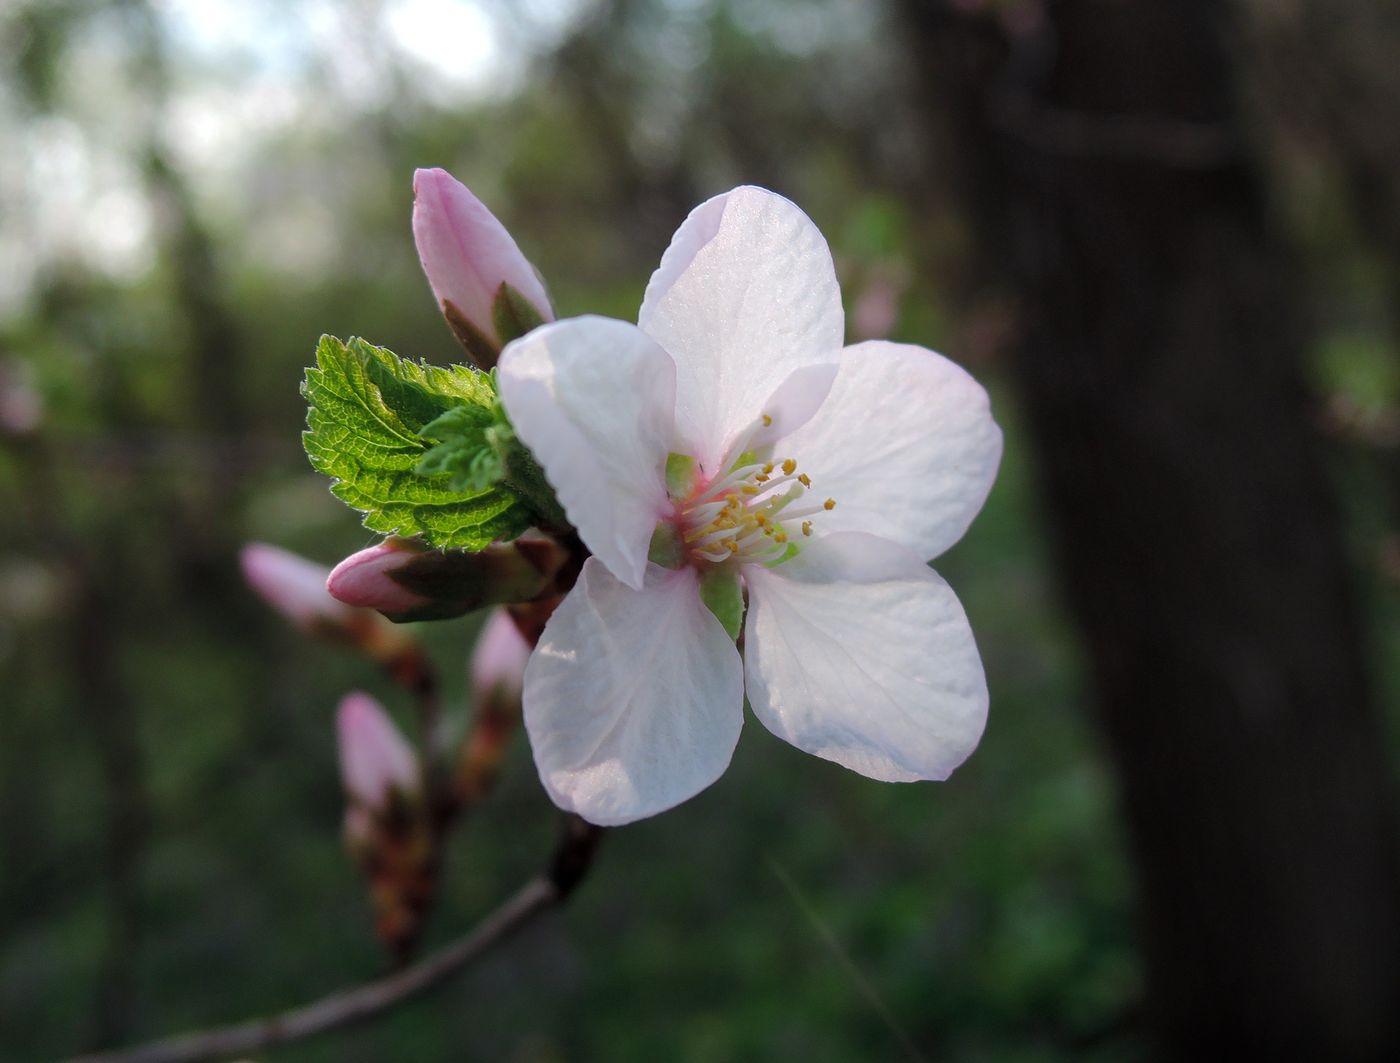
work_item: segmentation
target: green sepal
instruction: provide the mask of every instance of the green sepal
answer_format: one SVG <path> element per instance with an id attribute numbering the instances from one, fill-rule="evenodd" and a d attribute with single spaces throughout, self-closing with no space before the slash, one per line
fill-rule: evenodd
<path id="1" fill-rule="evenodd" d="M 765 568 L 771 568 L 775 567 L 795 557 L 800 553 L 800 549 L 796 543 L 789 543 L 782 554 L 771 560 L 763 562 Z"/>
<path id="2" fill-rule="evenodd" d="M 441 306 L 442 313 L 454 336 L 478 367 L 484 370 L 490 370 L 496 365 L 500 352 L 500 345 L 470 321 L 460 309 L 450 300 L 443 300 Z"/>
<path id="3" fill-rule="evenodd" d="M 664 568 L 673 570 L 679 568 L 684 557 L 684 547 L 680 534 L 675 526 L 669 523 L 659 523 L 654 530 L 649 546 L 648 560 Z"/>
<path id="4" fill-rule="evenodd" d="M 665 467 L 665 477 L 668 492 L 672 498 L 686 498 L 694 488 L 698 472 L 698 464 L 694 458 L 688 455 L 673 452 L 668 454 Z"/>
<path id="5" fill-rule="evenodd" d="M 507 543 L 495 543 L 480 551 L 425 551 L 409 557 L 402 565 L 387 572 L 388 577 L 421 599 L 420 603 L 403 612 L 382 612 L 395 623 L 450 619 L 490 605 L 533 601 L 545 595 L 558 593 L 553 582 L 569 556 L 565 548 L 547 538 L 526 538 Z"/>
<path id="6" fill-rule="evenodd" d="M 744 603 L 738 570 L 729 564 L 709 569 L 701 575 L 699 582 L 701 600 L 719 621 L 728 635 L 737 640 L 741 631 L 744 612 Z"/>
<path id="7" fill-rule="evenodd" d="M 496 425 L 496 393 L 485 373 L 463 366 L 441 367 L 407 361 L 355 337 L 347 342 L 325 335 L 318 344 L 316 366 L 308 369 L 301 390 L 310 405 L 303 442 L 313 467 L 333 479 L 332 493 L 363 514 L 367 529 L 405 537 L 420 536 L 433 547 L 480 550 L 493 541 L 513 539 L 536 520 L 520 493 L 502 482 L 468 490 L 452 486 L 460 472 L 445 466 L 440 473 L 416 471 L 433 446 L 419 434 L 453 410 L 468 406 L 472 411 L 448 419 L 464 432 L 469 424 Z"/>
<path id="8" fill-rule="evenodd" d="M 502 282 L 494 298 L 492 306 L 492 321 L 502 347 L 545 323 L 545 319 L 537 308 L 518 291 L 507 283 Z"/>

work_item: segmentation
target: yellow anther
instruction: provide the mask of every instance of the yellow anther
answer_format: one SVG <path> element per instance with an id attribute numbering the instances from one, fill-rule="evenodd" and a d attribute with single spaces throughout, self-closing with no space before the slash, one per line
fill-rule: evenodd
<path id="1" fill-rule="evenodd" d="M 769 475 L 762 473 L 755 476 L 755 481 L 761 483 L 766 482 L 770 479 Z"/>
<path id="2" fill-rule="evenodd" d="M 743 494 L 752 496 L 758 493 L 760 489 L 756 486 L 752 485 L 745 485 L 740 489 Z"/>
<path id="3" fill-rule="evenodd" d="M 739 553 L 740 549 L 738 542 L 732 539 L 724 541 L 723 545 L 733 554 Z"/>
<path id="4" fill-rule="evenodd" d="M 803 521 L 801 527 L 803 536 L 812 536 L 812 523 L 809 519 L 808 521 Z"/>
<path id="5" fill-rule="evenodd" d="M 784 530 L 780 528 L 775 530 L 773 537 L 778 544 L 787 543 L 787 536 Z"/>
<path id="6" fill-rule="evenodd" d="M 784 474 L 791 475 L 796 469 L 796 461 L 790 458 L 783 461 L 782 468 Z"/>
<path id="7" fill-rule="evenodd" d="M 776 467 L 774 463 L 769 462 L 764 465 L 762 471 L 766 475 L 771 474 Z"/>
<path id="8" fill-rule="evenodd" d="M 763 425 L 766 427 L 771 427 L 773 423 L 773 418 L 769 415 L 763 413 L 762 418 Z"/>
<path id="9" fill-rule="evenodd" d="M 823 503 L 823 508 L 829 511 L 834 509 L 836 505 L 835 499 L 829 498 Z"/>
<path id="10" fill-rule="evenodd" d="M 762 513 L 758 513 L 754 515 L 755 522 L 761 527 L 768 527 L 770 522 L 768 517 Z"/>
<path id="11" fill-rule="evenodd" d="M 811 486 L 811 479 L 806 473 L 798 474 L 797 480 L 804 486 L 810 488 Z"/>

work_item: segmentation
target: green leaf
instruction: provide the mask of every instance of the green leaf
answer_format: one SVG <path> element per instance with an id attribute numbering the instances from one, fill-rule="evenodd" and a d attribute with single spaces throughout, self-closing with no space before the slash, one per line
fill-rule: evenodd
<path id="1" fill-rule="evenodd" d="M 502 427 L 497 423 L 492 410 L 474 406 L 464 405 L 452 408 L 425 426 L 419 433 L 420 438 L 438 443 L 423 454 L 414 470 L 421 476 L 448 475 L 448 489 L 455 491 L 483 491 L 501 481 L 506 473 L 499 442 Z"/>
<path id="2" fill-rule="evenodd" d="M 720 622 L 731 639 L 737 639 L 740 633 L 744 612 L 744 605 L 739 575 L 733 566 L 725 565 L 709 569 L 700 577 L 699 584 L 701 600 Z"/>
<path id="3" fill-rule="evenodd" d="M 490 457 L 476 459 L 498 421 L 495 391 L 486 375 L 464 366 L 442 367 L 410 362 L 360 339 L 342 340 L 324 335 L 317 349 L 317 365 L 307 370 L 301 393 L 311 403 L 303 443 L 313 466 L 333 480 L 332 493 L 363 514 L 365 527 L 387 534 L 423 537 L 432 547 L 479 550 L 495 540 L 514 538 L 534 522 L 530 507 L 489 468 Z M 436 424 L 438 446 L 422 435 Z"/>

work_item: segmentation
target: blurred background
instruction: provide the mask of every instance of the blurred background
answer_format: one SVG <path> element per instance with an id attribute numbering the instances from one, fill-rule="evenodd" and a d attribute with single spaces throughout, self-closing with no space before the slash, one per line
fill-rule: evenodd
<path id="1" fill-rule="evenodd" d="M 742 181 L 795 198 L 831 240 L 854 339 L 885 335 L 943 350 L 987 383 L 1007 439 L 1005 466 L 982 517 L 938 566 L 965 601 L 987 665 L 993 710 L 983 746 L 947 785 L 884 786 L 796 752 L 749 721 L 731 772 L 682 809 L 612 833 L 576 899 L 439 994 L 368 1026 L 268 1053 L 277 1061 L 900 1059 L 900 1035 L 931 1060 L 1400 1057 L 1400 866 L 1393 798 L 1400 638 L 1400 8 L 1367 0 L 658 0 L 4 0 L 0 20 L 0 1059 L 37 1060 L 267 1013 L 382 971 L 363 884 L 342 850 L 332 711 L 344 690 L 364 687 L 406 718 L 404 697 L 360 659 L 298 636 L 241 584 L 236 550 L 255 538 L 331 563 L 372 540 L 301 454 L 299 379 L 323 330 L 443 363 L 462 359 L 419 270 L 409 227 L 413 168 L 443 165 L 491 205 L 550 283 L 560 316 L 593 311 L 633 320 L 649 271 L 691 206 Z M 555 826 L 521 739 L 498 791 L 455 837 L 429 945 L 459 933 L 540 864 Z M 471 618 L 421 629 L 443 671 L 458 728 L 466 721 Z"/>

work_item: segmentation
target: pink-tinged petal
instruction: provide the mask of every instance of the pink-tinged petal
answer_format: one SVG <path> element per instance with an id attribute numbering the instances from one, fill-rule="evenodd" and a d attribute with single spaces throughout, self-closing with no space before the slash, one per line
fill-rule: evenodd
<path id="1" fill-rule="evenodd" d="M 491 612 L 474 647 L 471 659 L 471 680 L 474 696 L 478 704 L 485 699 L 497 695 L 519 700 L 523 687 L 523 677 L 531 649 L 508 612 L 501 607 Z"/>
<path id="2" fill-rule="evenodd" d="M 843 311 L 829 248 L 817 227 L 795 204 L 771 192 L 746 185 L 698 206 L 679 228 L 647 288 L 638 324 L 675 358 L 677 369 L 677 431 L 711 475 L 734 439 L 765 412 L 762 405 L 797 368 L 836 361 L 843 339 Z"/>
<path id="3" fill-rule="evenodd" d="M 925 559 L 937 556 L 960 539 L 983 504 L 994 482 L 1002 452 L 1002 435 L 991 415 L 987 392 L 955 363 L 922 347 L 871 340 L 845 349 L 831 393 L 815 416 L 781 443 L 780 449 L 810 475 L 816 496 L 836 498 L 836 508 L 814 519 L 815 534 L 861 530 L 901 544 Z"/>
<path id="4" fill-rule="evenodd" d="M 240 561 L 245 580 L 256 593 L 298 627 L 309 630 L 325 627 L 343 627 L 353 622 L 354 613 L 351 608 L 332 597 L 326 586 L 330 570 L 323 566 L 284 549 L 261 543 L 249 543 L 241 550 Z"/>
<path id="5" fill-rule="evenodd" d="M 422 266 L 440 307 L 449 301 L 465 319 L 499 346 L 501 341 L 494 324 L 492 307 L 502 283 L 508 284 L 523 296 L 546 322 L 553 319 L 549 298 L 539 277 L 501 222 L 462 184 L 441 168 L 416 170 L 414 177 L 413 231 Z"/>
<path id="6" fill-rule="evenodd" d="M 391 538 L 345 558 L 331 571 L 326 581 L 326 590 L 337 600 L 351 606 L 367 607 L 390 615 L 408 613 L 431 604 L 430 599 L 414 593 L 393 578 L 392 574 L 420 556 L 422 549 Z"/>
<path id="7" fill-rule="evenodd" d="M 653 815 L 684 801 L 715 781 L 728 765 L 742 725 L 742 666 L 733 641 L 699 598 L 696 572 L 648 566 L 644 588 L 638 592 L 622 584 L 594 557 L 585 563 L 578 583 L 551 618 L 525 673 L 524 716 L 540 778 L 556 805 L 598 825 L 616 825 Z"/>
<path id="8" fill-rule="evenodd" d="M 416 793 L 419 783 L 419 773 L 416 755 L 380 704 L 368 694 L 355 692 L 345 696 L 338 708 L 336 719 L 340 765 L 344 787 L 350 796 L 368 809 L 382 809 L 392 788 L 407 794 Z"/>
<path id="9" fill-rule="evenodd" d="M 537 458 L 571 521 L 590 550 L 622 581 L 634 589 L 641 589 L 649 544 L 656 523 L 669 509 L 664 472 L 667 453 L 672 449 L 676 368 L 665 352 L 633 325 L 601 317 L 580 317 L 548 325 L 509 345 L 502 355 L 498 375 L 501 398 L 519 437 Z"/>
<path id="10" fill-rule="evenodd" d="M 745 567 L 750 600 L 745 632 L 746 689 L 754 712 L 770 731 L 801 749 L 875 779 L 894 782 L 946 778 L 975 748 L 985 727 L 988 699 L 982 665 L 966 616 L 950 587 L 915 555 L 894 544 L 860 533 L 842 533 L 808 544 L 797 557 L 774 568 Z"/>

